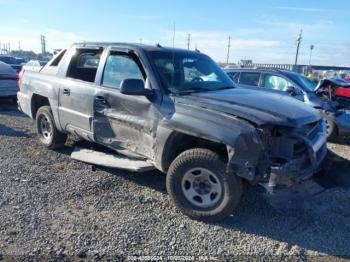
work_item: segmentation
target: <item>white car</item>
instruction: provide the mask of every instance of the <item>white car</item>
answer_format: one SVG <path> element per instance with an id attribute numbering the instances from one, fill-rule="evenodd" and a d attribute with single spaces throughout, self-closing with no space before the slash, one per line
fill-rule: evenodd
<path id="1" fill-rule="evenodd" d="M 47 61 L 33 60 L 31 60 L 23 66 L 22 69 L 28 71 L 26 70 L 30 71 L 34 71 L 36 72 L 40 71 L 41 68 L 46 65 Z"/>

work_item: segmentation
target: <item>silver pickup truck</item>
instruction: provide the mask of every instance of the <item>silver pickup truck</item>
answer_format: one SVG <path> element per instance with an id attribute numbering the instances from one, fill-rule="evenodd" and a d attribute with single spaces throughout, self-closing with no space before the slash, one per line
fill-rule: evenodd
<path id="1" fill-rule="evenodd" d="M 209 220 L 219 220 L 231 214 L 239 202 L 242 192 L 242 180 L 262 185 L 271 192 L 298 183 L 311 177 L 319 168 L 327 152 L 325 128 L 318 112 L 298 100 L 280 95 L 236 88 L 234 82 L 207 56 L 198 52 L 154 46 L 116 43 L 82 43 L 73 45 L 56 56 L 39 72 L 22 71 L 18 96 L 19 108 L 36 122 L 38 136 L 43 145 L 53 149 L 64 145 L 68 134 L 73 134 L 89 141 L 103 145 L 131 159 L 136 158 L 167 174 L 167 189 L 170 196 L 181 211 L 194 219 Z"/>

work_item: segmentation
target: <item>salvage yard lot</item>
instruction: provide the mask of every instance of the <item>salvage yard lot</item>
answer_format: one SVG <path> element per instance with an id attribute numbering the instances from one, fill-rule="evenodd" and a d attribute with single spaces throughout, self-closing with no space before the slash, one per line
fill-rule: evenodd
<path id="1" fill-rule="evenodd" d="M 97 258 L 107 257 L 118 258 L 125 258 L 129 255 L 158 255 L 162 256 L 175 255 L 208 255 L 219 258 L 225 256 L 266 258 L 299 259 L 334 256 L 340 258 L 350 258 L 350 182 L 350 146 L 346 143 L 342 144 L 329 144 L 329 150 L 333 152 L 319 181 L 326 188 L 323 192 L 315 196 L 304 205 L 286 210 L 274 210 L 266 201 L 263 189 L 246 185 L 244 197 L 235 215 L 221 223 L 211 224 L 194 221 L 181 214 L 170 201 L 165 190 L 165 176 L 157 171 L 136 174 L 123 171 L 97 168 L 94 172 L 90 165 L 71 160 L 69 156 L 75 142 L 70 142 L 66 148 L 55 151 L 47 150 L 37 142 L 32 122 L 7 101 L 0 101 L 0 257 L 28 255 L 38 256 L 67 257 L 75 256 Z"/>

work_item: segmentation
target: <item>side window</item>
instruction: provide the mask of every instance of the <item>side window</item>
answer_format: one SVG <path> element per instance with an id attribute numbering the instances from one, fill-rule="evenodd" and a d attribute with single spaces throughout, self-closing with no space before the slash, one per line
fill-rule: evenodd
<path id="1" fill-rule="evenodd" d="M 284 78 L 276 75 L 266 74 L 264 77 L 264 87 L 268 89 L 270 89 L 282 91 L 286 91 L 288 86 L 292 86 L 294 85 Z"/>
<path id="2" fill-rule="evenodd" d="M 236 83 L 238 83 L 240 73 L 238 72 L 229 72 L 228 74 L 232 80 Z"/>
<path id="3" fill-rule="evenodd" d="M 240 73 L 239 84 L 241 84 L 253 86 L 259 86 L 260 73 L 250 72 L 242 72 Z"/>
<path id="4" fill-rule="evenodd" d="M 64 50 L 60 52 L 54 60 L 53 60 L 49 66 L 58 66 L 58 65 L 62 59 L 64 55 L 66 52 L 66 50 Z"/>
<path id="5" fill-rule="evenodd" d="M 87 50 L 83 49 L 81 50 L 77 50 L 73 57 L 72 58 L 68 68 L 67 77 L 89 82 L 94 82 L 96 77 L 97 69 L 99 63 L 102 50 Z"/>
<path id="6" fill-rule="evenodd" d="M 102 85 L 110 87 L 119 89 L 122 81 L 126 79 L 139 79 L 144 80 L 143 75 L 138 65 L 133 58 L 127 55 L 119 54 L 115 54 L 111 53 L 108 58 L 104 69 L 102 81 Z"/>

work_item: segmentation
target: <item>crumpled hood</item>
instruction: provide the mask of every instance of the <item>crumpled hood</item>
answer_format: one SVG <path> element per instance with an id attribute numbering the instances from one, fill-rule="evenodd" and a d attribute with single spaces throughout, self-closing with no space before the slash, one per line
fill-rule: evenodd
<path id="1" fill-rule="evenodd" d="M 318 90 L 325 86 L 330 85 L 328 84 L 334 85 L 340 87 L 340 86 L 346 88 L 350 88 L 350 83 L 342 79 L 336 78 L 330 78 L 326 79 L 320 80 L 316 88 L 315 87 L 315 92 L 316 94 Z"/>
<path id="2" fill-rule="evenodd" d="M 233 88 L 226 90 L 206 92 L 194 93 L 186 95 L 179 95 L 174 97 L 177 104 L 183 104 L 195 107 L 228 114 L 236 116 L 245 119 L 258 125 L 271 124 L 295 127 L 320 120 L 320 114 L 316 110 L 302 102 L 290 97 L 268 92 L 259 92 L 255 90 Z"/>

